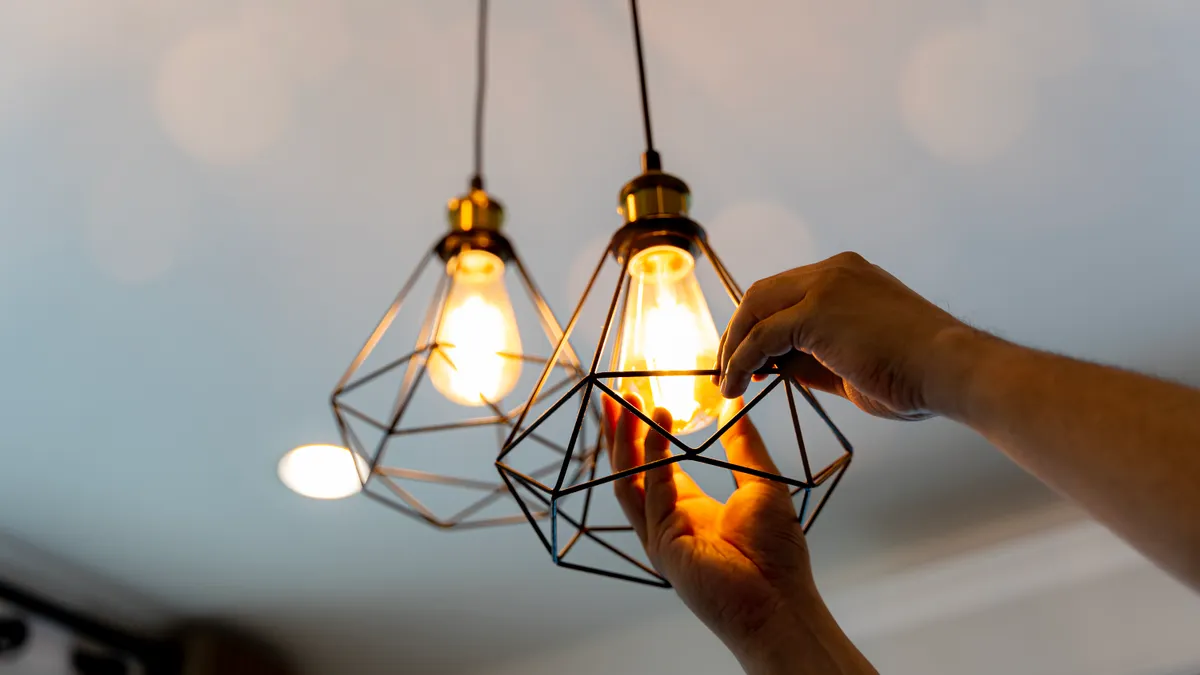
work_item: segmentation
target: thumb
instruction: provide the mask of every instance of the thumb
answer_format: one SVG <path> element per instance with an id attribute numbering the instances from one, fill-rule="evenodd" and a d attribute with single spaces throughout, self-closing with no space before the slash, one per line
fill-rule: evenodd
<path id="1" fill-rule="evenodd" d="M 729 462 L 765 473 L 779 475 L 779 470 L 771 457 L 761 436 L 747 415 L 743 415 L 720 437 Z M 743 411 L 745 401 L 741 397 L 726 401 L 721 413 L 719 423 L 722 428 Z M 761 477 L 735 471 L 735 478 L 740 486 L 751 481 L 759 481 L 782 486 L 782 484 Z"/>

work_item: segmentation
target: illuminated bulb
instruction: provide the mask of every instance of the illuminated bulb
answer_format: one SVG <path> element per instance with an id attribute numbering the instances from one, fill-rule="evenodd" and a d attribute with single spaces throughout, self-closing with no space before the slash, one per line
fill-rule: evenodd
<path id="1" fill-rule="evenodd" d="M 360 477 L 366 477 L 370 467 L 359 457 L 344 447 L 329 445 L 307 445 L 295 448 L 283 456 L 278 464 L 278 474 L 283 483 L 293 491 L 312 499 L 332 500 L 346 498 L 359 492 L 363 486 Z"/>
<path id="2" fill-rule="evenodd" d="M 521 372 L 521 343 L 515 316 L 504 282 L 504 263 L 497 255 L 481 250 L 466 250 L 447 263 L 447 274 L 454 278 L 435 340 L 437 346 L 428 362 L 428 373 L 435 388 L 452 402 L 467 406 L 483 406 L 489 402 L 497 403 L 514 389 Z"/>
<path id="3" fill-rule="evenodd" d="M 669 245 L 658 245 L 639 251 L 629 262 L 630 285 L 622 323 L 617 369 L 624 371 L 683 371 L 711 369 L 715 361 L 719 338 L 713 319 L 694 273 L 694 258 L 685 250 Z M 672 433 L 687 434 L 701 429 L 716 421 L 724 400 L 709 376 L 661 376 L 622 379 L 615 385 L 625 393 L 637 393 L 647 409 L 664 408 L 670 412 L 674 421 Z"/>

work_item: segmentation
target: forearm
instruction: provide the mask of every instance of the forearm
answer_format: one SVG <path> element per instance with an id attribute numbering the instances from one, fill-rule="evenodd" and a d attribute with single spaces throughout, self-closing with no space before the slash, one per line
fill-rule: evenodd
<path id="1" fill-rule="evenodd" d="M 1194 587 L 1200 589 L 1200 391 L 1132 373 L 1031 350 L 988 337 L 958 338 L 949 358 L 957 367 L 956 381 L 930 397 L 938 411 L 975 429 L 1035 476 L 1079 504 L 1150 557 Z"/>

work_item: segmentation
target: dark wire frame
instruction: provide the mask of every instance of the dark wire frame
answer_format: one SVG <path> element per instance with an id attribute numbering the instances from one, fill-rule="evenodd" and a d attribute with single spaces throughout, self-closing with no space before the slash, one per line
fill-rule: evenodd
<path id="1" fill-rule="evenodd" d="M 486 233 L 487 243 L 513 267 L 527 297 L 532 302 L 549 345 L 555 345 L 554 360 L 523 353 L 500 356 L 548 366 L 538 384 L 542 386 L 556 368 L 566 372 L 563 380 L 548 388 L 541 386 L 527 404 L 505 409 L 503 401 L 483 401 L 491 414 L 450 423 L 404 426 L 405 415 L 425 376 L 428 362 L 435 353 L 454 366 L 446 349 L 454 345 L 439 344 L 436 340 L 455 281 L 451 275 L 442 273 L 418 333 L 417 344 L 411 352 L 365 373 L 359 372 L 384 337 L 432 259 L 447 259 L 452 253 L 449 248 L 461 245 L 455 232 L 438 241 L 419 263 L 331 393 L 330 402 L 342 442 L 368 468 L 359 465 L 357 473 L 365 495 L 401 513 L 439 529 L 465 529 L 516 524 L 548 517 L 548 510 L 530 511 L 522 506 L 522 513 L 504 517 L 478 517 L 479 512 L 511 494 L 503 481 L 484 481 L 403 468 L 388 464 L 389 450 L 406 437 L 488 425 L 497 428 L 496 452 L 500 450 L 507 431 L 522 417 L 526 407 L 554 395 L 583 377 L 583 371 L 551 309 L 508 240 L 498 233 Z M 573 454 L 564 447 L 540 435 L 530 434 L 531 440 L 560 457 L 533 473 L 543 477 L 566 466 L 575 466 L 576 477 L 593 468 L 599 451 L 600 415 L 597 407 L 590 412 L 596 421 L 591 430 L 583 430 L 583 452 Z M 438 515 L 394 479 L 438 484 L 482 493 L 481 497 L 449 516 Z M 405 371 L 390 411 L 385 417 L 368 414 L 345 400 L 358 388 L 401 368 Z M 382 434 L 375 447 L 365 444 L 348 421 L 353 418 Z M 378 483 L 385 491 L 375 490 Z"/>
<path id="2" fill-rule="evenodd" d="M 631 526 L 588 525 L 594 490 L 612 482 L 675 463 L 695 462 L 730 471 L 736 483 L 738 473 L 786 484 L 794 501 L 799 496 L 797 519 L 807 533 L 841 481 L 853 458 L 853 447 L 809 388 L 785 375 L 775 363 L 758 372 L 767 379 L 762 390 L 745 403 L 741 411 L 698 445 L 690 445 L 653 421 L 649 415 L 632 406 L 604 380 L 640 377 L 712 377 L 716 370 L 665 371 L 661 370 L 620 371 L 614 362 L 620 349 L 620 322 L 630 281 L 628 251 L 638 250 L 638 241 L 655 241 L 662 236 L 681 237 L 692 250 L 709 259 L 724 290 L 736 307 L 744 293 L 708 243 L 703 229 L 688 221 L 694 228 L 684 234 L 675 229 L 648 231 L 629 237 L 618 231 L 595 269 L 555 351 L 530 396 L 530 401 L 518 416 L 496 462 L 497 470 L 556 566 L 632 582 L 670 589 L 670 582 L 651 567 L 605 539 L 612 532 L 634 532 Z M 587 474 L 569 471 L 576 446 L 596 392 L 612 398 L 683 452 L 597 478 L 597 453 L 593 453 Z M 805 476 L 798 478 L 762 471 L 705 455 L 731 427 L 772 392 L 784 390 Z M 547 398 L 543 389 L 552 372 L 555 360 L 569 348 L 568 340 L 610 255 L 622 269 L 602 329 L 600 340 L 587 373 L 562 397 L 527 426 L 527 415 L 536 403 Z M 519 447 L 533 439 L 538 428 L 580 390 L 583 394 L 565 456 L 553 481 L 543 482 L 542 477 L 514 469 L 508 457 Z M 803 399 L 829 429 L 843 453 L 824 468 L 812 469 L 796 407 L 798 398 Z M 567 559 L 581 539 L 588 539 L 639 570 L 643 577 L 591 565 L 574 563 Z M 558 507 L 563 499 L 581 493 L 585 494 L 580 518 L 571 517 Z M 600 368 L 615 322 L 618 331 L 609 369 Z M 576 531 L 564 544 L 559 541 L 560 519 Z M 537 523 L 550 511 L 549 538 Z M 813 493 L 829 483 L 823 495 L 813 500 Z"/>

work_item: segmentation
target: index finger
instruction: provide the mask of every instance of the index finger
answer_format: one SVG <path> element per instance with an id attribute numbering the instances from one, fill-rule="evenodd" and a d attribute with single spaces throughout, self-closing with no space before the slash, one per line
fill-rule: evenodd
<path id="1" fill-rule="evenodd" d="M 716 367 L 723 378 L 732 354 L 757 323 L 803 300 L 808 288 L 807 279 L 818 269 L 826 263 L 821 263 L 798 268 L 761 280 L 750 287 L 735 310 L 720 342 Z"/>
<path id="2" fill-rule="evenodd" d="M 622 405 L 612 398 L 604 396 L 604 408 L 609 422 L 606 426 L 611 467 L 614 473 L 638 466 L 643 463 L 643 439 L 646 433 L 646 427 L 640 420 Z M 618 503 L 642 544 L 646 545 L 645 512 L 645 492 L 643 474 L 638 473 L 615 481 L 613 487 Z M 641 400 L 631 393 L 626 399 L 629 404 L 641 410 Z"/>
<path id="3" fill-rule="evenodd" d="M 642 464 L 640 449 L 647 429 L 639 418 L 631 413 L 620 403 L 610 397 L 604 396 L 603 403 L 606 419 L 605 431 L 608 444 L 611 466 L 613 471 L 621 471 Z M 640 410 L 642 406 L 640 398 L 635 394 L 631 394 L 626 397 L 627 402 Z"/>

